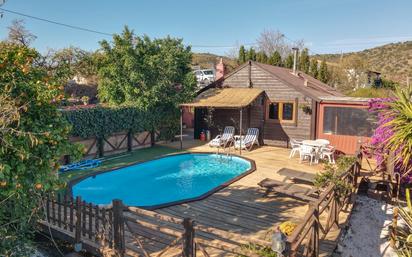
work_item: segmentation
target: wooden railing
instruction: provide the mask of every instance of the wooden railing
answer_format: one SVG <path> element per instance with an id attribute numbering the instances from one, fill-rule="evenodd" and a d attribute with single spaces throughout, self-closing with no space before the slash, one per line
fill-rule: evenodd
<path id="1" fill-rule="evenodd" d="M 125 246 L 131 250 L 139 250 L 141 255 L 148 257 L 154 256 L 159 257 L 178 253 L 178 256 L 191 257 L 199 255 L 206 257 L 211 256 L 209 249 L 216 249 L 222 252 L 243 256 L 258 257 L 259 255 L 245 248 L 244 246 L 252 244 L 256 247 L 265 248 L 270 247 L 271 243 L 267 241 L 254 238 L 248 237 L 199 224 L 195 221 L 189 218 L 182 219 L 162 214 L 133 207 L 128 207 L 129 212 L 125 212 L 124 219 L 128 230 L 133 238 L 136 245 L 129 245 Z M 138 224 L 145 227 L 167 235 L 173 238 L 169 245 L 161 251 L 154 254 L 149 254 L 145 249 L 145 244 L 136 235 L 139 233 L 132 228 L 133 224 Z M 155 224 L 148 222 L 146 218 L 151 218 L 156 220 Z"/>
<path id="2" fill-rule="evenodd" d="M 123 251 L 124 247 L 124 231 L 122 223 L 123 215 L 123 206 L 120 200 L 113 200 L 111 208 L 103 208 L 93 204 L 82 201 L 80 197 L 74 199 L 70 197 L 58 197 L 46 197 L 44 201 L 45 217 L 39 223 L 45 232 L 50 232 L 74 244 L 75 249 L 85 249 L 93 253 L 100 253 L 101 249 L 105 249 L 108 251 Z"/>
<path id="3" fill-rule="evenodd" d="M 198 224 L 193 220 L 189 218 L 182 219 L 138 208 L 130 207 L 126 209 L 120 200 L 113 200 L 111 208 L 104 208 L 82 201 L 80 197 L 74 198 L 47 197 L 44 202 L 45 208 L 45 218 L 39 222 L 45 232 L 51 232 L 56 238 L 60 238 L 74 244 L 75 250 L 79 251 L 83 249 L 98 255 L 103 255 L 103 252 L 113 254 L 117 256 L 134 256 L 155 257 L 174 256 L 193 257 L 198 254 L 207 257 L 212 255 L 209 251 L 217 249 L 222 252 L 243 256 L 258 257 L 259 255 L 243 246 L 252 245 L 259 248 L 270 248 L 270 242 L 237 234 Z M 152 243 L 148 244 L 139 238 L 139 226 L 173 238 L 167 246 L 158 253 L 144 249 Z"/>
<path id="4" fill-rule="evenodd" d="M 309 203 L 309 208 L 304 217 L 303 220 L 294 231 L 292 235 L 287 238 L 287 256 L 295 257 L 296 256 L 319 256 L 320 246 L 320 241 L 326 238 L 328 234 L 334 226 L 339 227 L 339 215 L 344 207 L 349 203 L 353 202 L 356 189 L 357 189 L 357 182 L 360 171 L 362 156 L 362 154 L 358 154 L 356 163 L 355 163 L 342 175 L 341 179 L 350 189 L 342 191 L 336 190 L 336 186 L 332 184 L 327 187 L 320 196 L 318 200 Z"/>

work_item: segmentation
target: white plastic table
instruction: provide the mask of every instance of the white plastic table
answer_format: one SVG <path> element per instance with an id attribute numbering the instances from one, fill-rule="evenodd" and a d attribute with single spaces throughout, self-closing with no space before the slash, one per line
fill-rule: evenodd
<path id="1" fill-rule="evenodd" d="M 320 148 L 320 147 L 325 146 L 325 144 L 315 140 L 303 140 L 302 143 L 303 145 L 307 145 Z"/>

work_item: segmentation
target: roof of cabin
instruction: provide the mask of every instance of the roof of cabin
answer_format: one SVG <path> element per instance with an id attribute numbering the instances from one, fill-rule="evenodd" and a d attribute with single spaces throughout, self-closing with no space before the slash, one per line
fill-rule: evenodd
<path id="1" fill-rule="evenodd" d="M 236 69 L 222 78 L 218 80 L 206 87 L 199 91 L 201 93 L 207 91 L 211 88 L 218 87 L 222 86 L 224 80 L 235 74 L 235 73 L 249 65 L 254 65 L 265 71 L 276 79 L 281 81 L 288 86 L 289 86 L 309 97 L 316 100 L 320 100 L 321 97 L 326 96 L 345 96 L 334 88 L 300 71 L 296 72 L 298 73 L 294 75 L 291 69 L 264 64 L 253 61 L 250 61 L 240 66 Z"/>
<path id="2" fill-rule="evenodd" d="M 367 105 L 370 98 L 355 97 L 341 96 L 322 96 L 324 97 L 320 97 L 321 102 L 324 103 L 335 103 L 350 104 L 354 104 Z"/>
<path id="3" fill-rule="evenodd" d="M 227 108 L 242 108 L 248 106 L 260 95 L 265 92 L 264 90 L 253 88 L 212 88 L 203 92 L 196 97 L 191 103 L 187 103 L 181 104 L 181 106 L 194 107 L 204 107 Z"/>
<path id="4" fill-rule="evenodd" d="M 323 96 L 344 96 L 334 88 L 316 79 L 311 76 L 300 71 L 297 71 L 296 76 L 291 69 L 280 67 L 254 62 L 252 63 L 266 71 L 286 84 L 292 87 L 303 94 L 315 99 L 318 99 Z"/>

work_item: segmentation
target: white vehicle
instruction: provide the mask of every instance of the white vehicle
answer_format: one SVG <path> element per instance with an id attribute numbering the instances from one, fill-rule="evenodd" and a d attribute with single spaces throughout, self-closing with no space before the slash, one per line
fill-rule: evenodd
<path id="1" fill-rule="evenodd" d="M 198 70 L 194 71 L 194 73 L 196 77 L 198 83 L 202 83 L 209 84 L 209 83 L 214 81 L 215 77 L 215 75 L 214 70 L 210 69 L 206 69 L 202 70 Z"/>

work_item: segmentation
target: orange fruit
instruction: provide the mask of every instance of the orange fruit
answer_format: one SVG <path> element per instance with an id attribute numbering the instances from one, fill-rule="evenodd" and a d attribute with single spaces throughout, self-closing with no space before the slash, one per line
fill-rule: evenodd
<path id="1" fill-rule="evenodd" d="M 5 181 L 1 181 L 0 183 L 0 187 L 5 187 L 7 184 L 7 182 Z"/>
<path id="2" fill-rule="evenodd" d="M 38 183 L 36 185 L 35 183 L 35 188 L 38 190 L 42 189 L 43 185 L 42 187 L 42 184 Z"/>

